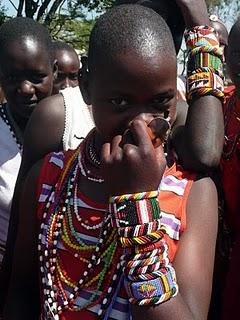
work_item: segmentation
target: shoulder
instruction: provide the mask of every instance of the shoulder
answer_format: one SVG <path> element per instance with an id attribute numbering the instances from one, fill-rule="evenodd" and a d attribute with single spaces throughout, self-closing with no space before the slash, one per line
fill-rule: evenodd
<path id="1" fill-rule="evenodd" d="M 33 122 L 35 118 L 41 117 L 40 118 L 40 120 L 54 121 L 58 121 L 60 118 L 64 119 L 64 100 L 62 94 L 58 94 L 46 98 L 40 101 L 33 113 L 30 121 Z"/>
<path id="2" fill-rule="evenodd" d="M 30 161 L 32 165 L 36 161 L 42 158 L 47 154 L 51 152 L 61 150 L 62 148 L 62 139 L 64 131 L 65 120 L 65 116 L 64 103 L 62 95 L 58 94 L 44 99 L 40 102 L 34 111 L 29 121 L 24 134 L 24 151 L 23 156 L 25 160 L 26 156 Z"/>

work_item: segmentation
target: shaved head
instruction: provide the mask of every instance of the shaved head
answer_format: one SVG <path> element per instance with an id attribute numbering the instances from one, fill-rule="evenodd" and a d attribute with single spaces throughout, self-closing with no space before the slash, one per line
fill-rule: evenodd
<path id="1" fill-rule="evenodd" d="M 117 56 L 132 53 L 136 54 L 139 56 L 150 59 L 157 54 L 161 53 L 165 55 L 172 56 L 175 60 L 176 56 L 173 41 L 170 31 L 165 21 L 155 12 L 151 9 L 138 5 L 121 5 L 111 9 L 106 13 L 100 17 L 93 29 L 90 39 L 89 52 L 89 71 L 94 68 L 99 61 L 112 61 Z"/>

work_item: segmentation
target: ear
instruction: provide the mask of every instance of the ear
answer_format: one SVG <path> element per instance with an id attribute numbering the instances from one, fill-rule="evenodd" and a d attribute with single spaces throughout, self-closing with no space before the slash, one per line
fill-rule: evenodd
<path id="1" fill-rule="evenodd" d="M 87 62 L 87 57 L 84 57 L 84 59 L 81 59 L 82 66 L 79 72 L 79 84 L 83 99 L 84 99 L 84 101 L 87 105 L 91 105 L 91 98 L 89 86 L 89 74 Z"/>
<path id="2" fill-rule="evenodd" d="M 58 74 L 58 64 L 57 60 L 54 60 L 53 67 L 53 74 L 54 82 L 57 78 Z"/>

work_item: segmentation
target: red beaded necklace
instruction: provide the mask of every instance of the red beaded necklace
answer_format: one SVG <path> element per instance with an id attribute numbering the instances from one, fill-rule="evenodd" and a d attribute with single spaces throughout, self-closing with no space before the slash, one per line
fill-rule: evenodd
<path id="1" fill-rule="evenodd" d="M 47 316 L 54 319 L 59 319 L 59 315 L 65 310 L 78 311 L 88 308 L 101 302 L 101 307 L 98 312 L 99 318 L 103 317 L 107 310 L 114 292 L 113 288 L 117 286 L 125 259 L 120 258 L 121 253 L 117 246 L 116 237 L 116 230 L 112 229 L 110 222 L 110 216 L 107 211 L 102 222 L 98 227 L 99 233 L 96 245 L 88 246 L 79 239 L 74 225 L 71 220 L 76 210 L 74 204 L 76 200 L 78 184 L 79 179 L 82 174 L 82 169 L 80 165 L 82 158 L 86 159 L 87 143 L 83 142 L 70 159 L 66 162 L 58 183 L 52 192 L 44 209 L 38 245 L 42 285 L 44 294 L 44 305 Z M 60 257 L 58 253 L 58 245 L 61 243 L 71 255 L 85 263 L 85 270 L 78 281 L 73 281 L 64 268 Z M 92 293 L 88 302 L 80 306 L 76 306 L 75 301 L 83 289 L 91 289 Z M 72 294 L 67 294 L 65 290 L 66 285 L 71 288 Z M 99 274 L 94 276 L 95 267 L 100 268 Z M 83 253 L 88 252 L 88 259 Z"/>

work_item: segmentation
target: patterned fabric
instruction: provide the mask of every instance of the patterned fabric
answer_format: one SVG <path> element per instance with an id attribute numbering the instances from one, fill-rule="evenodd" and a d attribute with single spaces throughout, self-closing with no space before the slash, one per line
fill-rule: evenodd
<path id="1" fill-rule="evenodd" d="M 6 118 L 3 119 L 2 116 L 7 113 L 0 112 L 0 151 L 0 267 L 5 250 L 10 213 L 11 204 L 18 172 L 20 167 L 21 159 L 21 152 L 17 143 L 16 136 L 13 135 L 14 130 L 11 125 L 10 118 L 6 123 Z M 0 108 L 6 108 L 6 104 L 0 106 Z"/>
<path id="2" fill-rule="evenodd" d="M 171 261 L 173 260 L 177 250 L 179 238 L 186 227 L 186 202 L 195 176 L 183 171 L 180 167 L 173 165 L 171 168 L 166 170 L 164 177 L 160 186 L 160 196 L 159 198 L 163 212 L 162 222 L 167 228 L 166 240 L 169 246 L 169 256 Z M 62 163 L 59 158 L 63 159 L 64 163 L 72 156 L 74 151 L 69 151 L 65 153 L 53 153 L 46 157 L 40 174 L 38 186 L 38 213 L 39 223 L 41 223 L 43 213 L 42 210 L 55 185 L 58 180 L 62 167 Z M 101 223 L 105 212 L 108 208 L 108 204 L 103 204 L 95 203 L 83 195 L 80 190 L 77 195 L 77 203 L 78 213 L 81 217 L 81 221 L 91 226 Z M 62 263 L 69 277 L 75 281 L 79 280 L 84 271 L 82 262 L 71 254 L 70 250 L 66 250 L 61 241 L 59 241 L 58 248 Z M 122 279 L 119 284 L 120 290 L 115 299 L 108 318 L 121 320 L 130 319 L 130 311 L 126 293 L 124 287 Z M 76 213 L 73 211 L 72 215 L 74 227 L 77 231 L 79 236 L 86 245 L 94 245 L 98 242 L 99 229 L 87 229 L 81 224 L 77 218 Z M 93 307 L 79 312 L 66 311 L 59 315 L 59 320 L 78 319 L 91 320 L 98 319 L 98 312 L 101 304 L 98 304 Z M 80 297 L 75 300 L 76 305 L 81 305 L 89 299 L 92 290 L 82 290 Z M 83 253 L 81 258 L 88 259 L 89 251 Z M 67 295 L 71 293 L 71 288 L 66 285 L 65 290 Z M 92 276 L 96 276 L 99 271 L 97 267 Z M 43 313 L 42 318 L 47 320 Z M 73 199 L 69 202 L 73 205 Z"/>
<path id="3" fill-rule="evenodd" d="M 221 161 L 221 168 L 222 184 L 224 193 L 226 210 L 227 213 L 226 216 L 230 225 L 231 229 L 236 232 L 240 232 L 240 220 L 238 214 L 240 203 L 239 191 L 240 189 L 240 144 L 239 146 L 240 138 L 240 99 L 236 95 L 235 89 L 233 87 L 232 90 L 227 93 L 226 99 L 226 103 L 224 107 L 225 135 L 225 140 L 222 158 Z"/>

